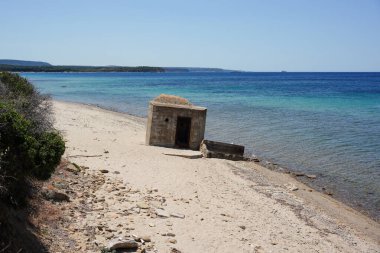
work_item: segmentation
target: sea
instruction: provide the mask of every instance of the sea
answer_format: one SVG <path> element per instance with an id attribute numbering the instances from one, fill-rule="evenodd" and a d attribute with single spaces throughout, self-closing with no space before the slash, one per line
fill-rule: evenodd
<path id="1" fill-rule="evenodd" d="M 331 193 L 336 198 L 379 221 L 380 217 L 380 73 L 292 73 L 288 72 L 274 73 L 238 72 L 197 72 L 169 73 L 20 73 L 27 78 L 43 93 L 47 93 L 57 100 L 85 103 L 144 117 L 147 115 L 148 102 L 162 93 L 182 96 L 190 100 L 193 104 L 207 107 L 206 139 L 244 145 L 248 155 L 253 155 L 291 171 L 315 175 L 317 179 L 303 180 L 317 190 Z"/>

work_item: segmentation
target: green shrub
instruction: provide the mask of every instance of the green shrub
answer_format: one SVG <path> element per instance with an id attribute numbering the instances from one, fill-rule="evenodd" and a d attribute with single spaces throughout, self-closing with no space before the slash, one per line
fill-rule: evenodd
<path id="1" fill-rule="evenodd" d="M 0 168 L 7 171 L 15 171 L 11 174 L 18 175 L 20 171 L 19 167 L 27 168 L 26 170 L 22 170 L 24 175 L 27 171 L 31 171 L 34 175 L 42 178 L 46 178 L 54 168 L 60 162 L 60 158 L 64 152 L 65 148 L 64 142 L 59 134 L 55 132 L 45 132 L 39 135 L 35 135 L 32 130 L 34 126 L 20 114 L 15 111 L 11 106 L 0 103 L 0 159 L 2 163 Z"/>
<path id="2" fill-rule="evenodd" d="M 51 110 L 50 96 L 40 94 L 28 80 L 14 73 L 4 72 L 0 72 L 0 101 L 12 106 L 17 112 L 21 114 L 34 125 L 33 131 L 36 133 L 42 133 L 53 129 L 53 122 Z"/>
<path id="3" fill-rule="evenodd" d="M 65 150 L 65 144 L 61 135 L 52 128 L 48 111 L 43 112 L 39 109 L 43 108 L 48 101 L 43 99 L 29 82 L 15 74 L 4 73 L 0 73 L 0 156 L 0 191 L 3 197 L 6 196 L 18 203 L 22 202 L 23 195 L 19 191 L 26 177 L 34 177 L 40 179 L 45 179 L 49 178 L 59 162 Z M 36 103 L 39 108 L 32 108 Z"/>
<path id="4" fill-rule="evenodd" d="M 39 137 L 37 146 L 38 148 L 34 158 L 35 164 L 33 171 L 34 176 L 41 179 L 45 179 L 49 178 L 51 174 L 54 170 L 56 166 L 60 163 L 61 156 L 62 156 L 65 150 L 65 144 L 62 138 L 58 133 L 54 132 L 48 132 Z"/>
<path id="5" fill-rule="evenodd" d="M 7 95 L 18 99 L 21 97 L 25 97 L 32 96 L 36 91 L 34 87 L 27 79 L 20 76 L 20 75 L 8 72 L 0 72 L 0 80 L 8 89 L 9 94 Z"/>

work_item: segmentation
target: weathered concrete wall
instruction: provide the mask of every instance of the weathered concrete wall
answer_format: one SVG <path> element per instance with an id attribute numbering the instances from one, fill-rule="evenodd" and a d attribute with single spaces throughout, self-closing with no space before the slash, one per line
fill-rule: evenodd
<path id="1" fill-rule="evenodd" d="M 175 147 L 177 122 L 177 117 L 187 117 L 191 118 L 191 128 L 189 142 L 189 148 L 191 149 L 198 150 L 204 137 L 206 120 L 206 109 L 201 107 L 193 107 L 163 104 L 151 102 L 149 106 L 146 139 L 146 145 L 152 145 L 168 147 Z"/>

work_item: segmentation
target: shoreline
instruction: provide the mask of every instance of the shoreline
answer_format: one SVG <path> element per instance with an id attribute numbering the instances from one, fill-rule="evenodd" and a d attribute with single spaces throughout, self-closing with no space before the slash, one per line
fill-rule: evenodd
<path id="1" fill-rule="evenodd" d="M 375 222 L 379 223 L 380 221 L 374 216 L 372 212 L 359 206 L 355 205 L 349 201 L 342 198 L 337 197 L 334 193 L 327 189 L 319 185 L 313 183 L 313 179 L 309 179 L 306 174 L 296 169 L 291 168 L 275 163 L 271 160 L 263 159 L 262 157 L 252 154 L 244 157 L 247 159 L 259 159 L 259 162 L 251 161 L 250 162 L 258 165 L 268 170 L 273 171 L 277 173 L 284 174 L 288 176 L 311 189 L 324 195 L 329 195 L 330 198 L 343 204 L 357 212 L 369 218 Z M 115 115 L 123 116 L 134 119 L 144 124 L 146 123 L 146 117 L 141 116 L 130 113 L 120 111 L 115 108 L 108 107 L 97 104 L 86 103 L 78 102 L 73 102 L 61 100 L 54 99 L 53 101 L 78 105 L 79 106 L 86 106 L 89 108 L 94 107 L 104 111 L 105 112 L 110 112 L 115 113 Z"/>
<path id="2" fill-rule="evenodd" d="M 269 211 L 273 208 L 279 213 L 294 216 L 291 224 L 297 224 L 305 230 L 309 227 L 316 228 L 320 231 L 329 230 L 333 234 L 363 237 L 375 243 L 375 248 L 379 246 L 379 223 L 325 194 L 313 190 L 309 187 L 287 174 L 273 171 L 251 162 L 236 162 L 212 159 L 197 159 L 191 162 L 185 158 L 171 157 L 165 156 L 164 153 L 185 153 L 191 151 L 174 150 L 157 147 L 145 146 L 143 137 L 145 136 L 145 119 L 124 113 L 111 111 L 97 106 L 53 100 L 53 105 L 57 118 L 57 128 L 61 130 L 68 141 L 67 158 L 77 153 L 89 153 L 87 149 L 95 148 L 95 143 L 87 143 L 109 134 L 119 136 L 127 135 L 132 139 L 131 143 L 121 143 L 117 144 L 118 149 L 108 152 L 115 152 L 117 157 L 113 158 L 107 154 L 108 159 L 77 158 L 69 159 L 90 167 L 106 166 L 120 171 L 129 165 L 120 163 L 121 157 L 132 164 L 130 170 L 123 173 L 122 178 L 136 180 L 135 186 L 153 186 L 162 188 L 170 195 L 178 194 L 168 182 L 166 177 L 173 177 L 167 170 L 167 166 L 171 168 L 174 178 L 178 177 L 195 189 L 207 187 L 204 182 L 192 181 L 202 167 L 206 167 L 202 174 L 213 181 L 221 183 L 215 185 L 217 192 L 220 188 L 224 188 L 230 201 L 239 202 L 234 194 L 242 194 L 240 200 L 262 205 L 261 201 L 272 203 L 260 207 Z M 272 226 L 287 230 L 290 225 L 282 224 L 273 224 L 276 216 L 268 213 L 266 217 L 251 217 L 250 222 L 262 223 L 257 219 L 273 217 L 267 221 L 271 224 L 260 224 L 264 227 L 269 226 L 269 230 L 275 232 Z M 238 213 L 238 217 L 244 218 L 252 216 L 251 212 L 247 213 L 241 209 L 233 209 L 240 204 L 236 203 L 229 208 L 231 213 Z M 115 126 L 107 130 L 106 125 L 99 128 L 96 120 L 103 120 L 102 124 L 108 124 L 107 120 L 120 122 L 121 126 Z M 117 140 L 107 137 L 103 144 L 108 151 Z M 235 184 L 225 182 L 230 187 L 222 186 L 224 182 L 219 180 L 218 176 L 230 180 L 233 176 Z M 149 177 L 149 180 L 140 180 L 139 175 L 144 177 L 146 173 L 154 173 L 158 179 Z M 153 161 L 157 163 L 159 172 L 149 170 Z M 181 195 L 193 195 L 179 185 Z M 82 127 L 83 134 L 75 133 L 75 124 Z M 213 196 L 219 201 L 223 201 L 224 192 Z M 176 169 L 186 174 L 190 173 L 192 177 L 184 178 Z M 267 243 L 264 248 L 277 248 L 273 243 Z M 124 158 L 129 155 L 123 149 L 133 152 L 135 156 Z M 182 245 L 185 249 L 192 242 L 188 240 Z M 211 200 L 208 192 L 204 192 L 205 198 Z M 194 173 L 192 167 L 198 168 Z M 92 130 L 93 134 L 85 132 Z M 194 182 L 199 186 L 194 188 Z M 143 155 L 148 152 L 149 157 Z M 120 127 L 125 127 L 124 132 Z M 263 212 L 260 208 L 257 212 Z M 75 138 L 80 139 L 79 143 Z M 294 187 L 291 190 L 288 186 Z M 201 208 L 197 206 L 195 210 Z M 223 231 L 218 231 L 223 235 Z M 255 230 L 250 232 L 255 234 Z M 287 241 L 283 238 L 283 243 Z M 220 234 L 217 238 L 221 238 Z"/>

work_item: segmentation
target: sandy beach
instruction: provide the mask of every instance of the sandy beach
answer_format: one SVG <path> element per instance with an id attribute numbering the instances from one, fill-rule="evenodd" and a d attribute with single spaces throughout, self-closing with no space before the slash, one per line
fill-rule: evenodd
<path id="1" fill-rule="evenodd" d="M 201 158 L 191 159 L 176 155 L 197 155 L 201 153 L 194 151 L 170 149 L 145 145 L 145 119 L 81 104 L 53 101 L 57 129 L 61 131 L 66 141 L 66 152 L 64 156 L 70 161 L 82 166 L 87 166 L 92 173 L 99 173 L 99 170 L 107 170 L 105 182 L 109 181 L 119 185 L 119 189 L 128 189 L 123 198 L 123 190 L 114 196 L 107 183 L 95 191 L 88 201 L 94 207 L 77 222 L 78 227 L 107 225 L 116 227 L 106 232 L 100 230 L 96 240 L 97 245 L 106 245 L 110 239 L 117 236 L 140 235 L 149 236 L 154 243 L 154 252 L 169 252 L 174 248 L 182 252 L 380 252 L 380 224 L 324 194 L 316 192 L 289 175 L 271 171 L 251 162 Z M 77 229 L 73 237 L 83 237 L 83 252 L 85 252 L 85 236 Z"/>

